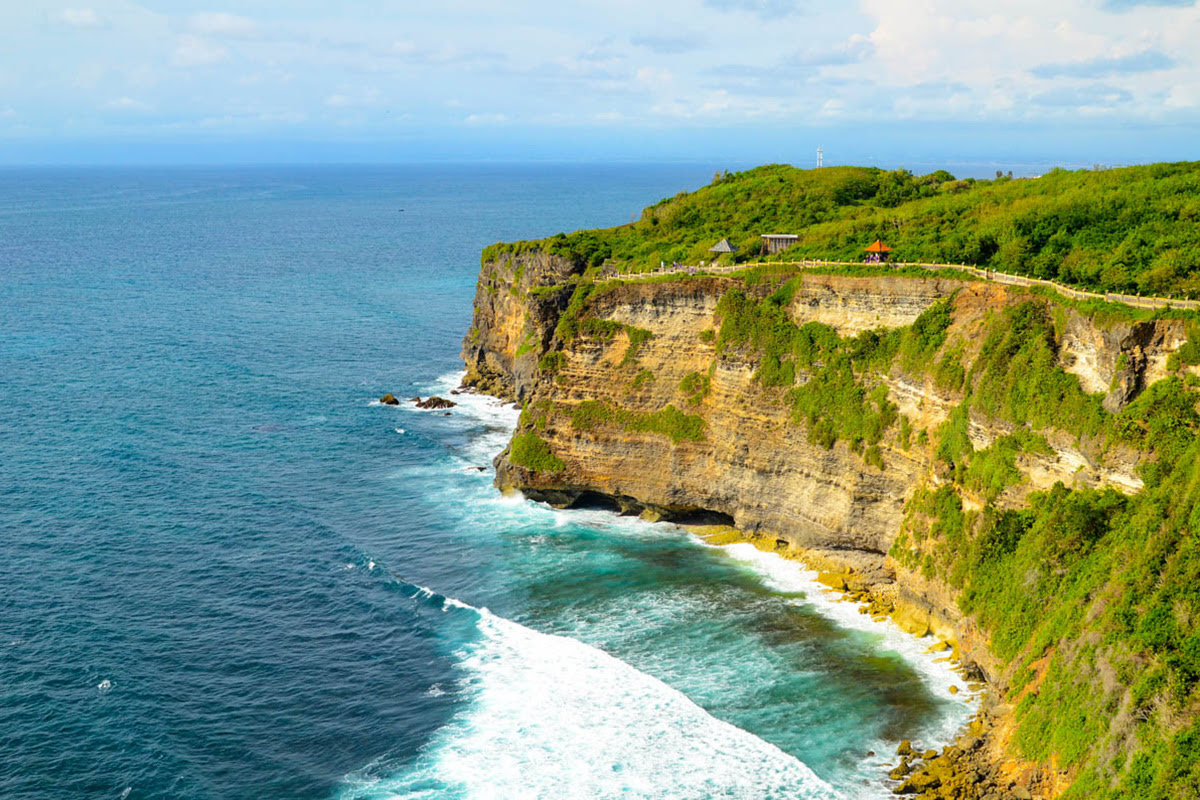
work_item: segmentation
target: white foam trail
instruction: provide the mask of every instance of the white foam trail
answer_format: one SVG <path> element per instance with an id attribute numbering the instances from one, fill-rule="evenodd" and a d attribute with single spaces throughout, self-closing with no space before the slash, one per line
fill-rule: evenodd
<path id="1" fill-rule="evenodd" d="M 839 798 L 838 794 L 799 760 L 747 732 L 715 718 L 674 689 L 599 650 L 572 639 L 540 633 L 479 609 L 479 639 L 459 652 L 468 699 L 465 708 L 437 733 L 410 771 L 384 779 L 351 778 L 343 798 L 456 797 L 487 799 L 696 798 Z"/>
<path id="2" fill-rule="evenodd" d="M 859 612 L 857 604 L 845 600 L 843 596 L 817 581 L 818 574 L 798 562 L 784 558 L 778 553 L 762 551 L 747 542 L 716 546 L 704 544 L 722 550 L 735 559 L 750 566 L 763 578 L 766 585 L 778 591 L 804 594 L 803 602 L 841 628 L 869 634 L 876 642 L 879 650 L 895 652 L 914 668 L 928 689 L 935 697 L 953 704 L 951 713 L 946 713 L 934 728 L 920 732 L 925 746 L 938 746 L 951 742 L 976 709 L 980 696 L 970 689 L 967 681 L 954 669 L 955 665 L 946 657 L 947 653 L 929 653 L 928 648 L 937 641 L 927 637 L 919 638 L 904 631 L 890 621 L 878 620 Z M 951 686 L 956 688 L 957 694 L 951 691 Z"/>

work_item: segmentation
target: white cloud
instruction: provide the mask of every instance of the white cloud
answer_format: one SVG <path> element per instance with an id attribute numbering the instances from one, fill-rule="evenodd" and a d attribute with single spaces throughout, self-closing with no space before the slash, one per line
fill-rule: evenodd
<path id="1" fill-rule="evenodd" d="M 224 46 L 201 37 L 189 34 L 185 34 L 178 37 L 177 46 L 172 61 L 175 66 L 188 67 L 209 66 L 226 60 L 230 54 Z"/>
<path id="2" fill-rule="evenodd" d="M 308 115 L 302 112 L 287 111 L 283 112 L 265 112 L 258 115 L 258 120 L 262 122 L 275 123 L 281 123 L 293 125 L 302 123 L 308 120 Z"/>
<path id="3" fill-rule="evenodd" d="M 653 67 L 642 67 L 636 70 L 635 77 L 637 82 L 647 87 L 660 90 L 669 86 L 674 82 L 675 76 L 671 71 L 666 69 Z"/>
<path id="4" fill-rule="evenodd" d="M 125 111 L 145 111 L 151 108 L 150 104 L 125 96 L 111 100 L 105 104 L 105 108 L 112 110 Z"/>
<path id="5" fill-rule="evenodd" d="M 188 29 L 194 33 L 202 35 L 231 38 L 252 38 L 258 35 L 258 27 L 255 22 L 245 17 L 223 12 L 216 13 L 199 13 L 191 16 L 188 20 Z"/>
<path id="6" fill-rule="evenodd" d="M 836 99 L 830 99 L 824 103 L 817 114 L 822 117 L 833 117 L 840 116 L 844 111 L 844 105 L 843 101 Z"/>
<path id="7" fill-rule="evenodd" d="M 333 94 L 326 98 L 325 103 L 329 107 L 340 108 L 370 107 L 378 105 L 381 99 L 381 93 L 377 88 L 357 88 Z"/>
<path id="8" fill-rule="evenodd" d="M 73 8 L 66 8 L 55 14 L 54 19 L 63 24 L 76 28 L 93 29 L 103 27 L 103 22 L 95 10 L 88 8 L 77 9 Z"/>
<path id="9" fill-rule="evenodd" d="M 505 114 L 499 113 L 479 113 L 468 115 L 464 120 L 465 124 L 474 126 L 479 125 L 497 125 L 506 123 L 509 119 Z"/>

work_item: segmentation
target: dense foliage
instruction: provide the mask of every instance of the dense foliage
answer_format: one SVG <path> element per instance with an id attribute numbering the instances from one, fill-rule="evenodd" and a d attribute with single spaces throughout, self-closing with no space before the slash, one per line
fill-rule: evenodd
<path id="1" fill-rule="evenodd" d="M 809 171 L 776 164 L 719 176 L 711 185 L 661 201 L 646 209 L 638 221 L 617 228 L 561 234 L 542 241 L 495 245 L 484 251 L 485 261 L 502 253 L 540 249 L 568 258 L 584 269 L 609 262 L 625 271 L 644 271 L 672 261 L 693 264 L 714 258 L 707 249 L 724 237 L 740 248 L 735 261 L 759 256 L 762 233 L 794 233 L 801 237 L 786 257 L 859 261 L 867 244 L 880 237 L 894 248 L 893 260 L 972 264 L 1101 290 L 1200 296 L 1200 161 L 1097 171 L 1055 170 L 1036 179 L 958 180 L 942 170 L 926 176 L 871 168 L 835 167 Z"/>
<path id="2" fill-rule="evenodd" d="M 532 431 L 525 431 L 514 436 L 510 446 L 509 458 L 512 463 L 532 470 L 552 473 L 561 471 L 566 467 L 565 463 L 554 454 L 546 441 Z"/>
<path id="3" fill-rule="evenodd" d="M 779 386 L 812 441 L 827 447 L 844 440 L 870 464 L 883 469 L 887 438 L 903 449 L 916 444 L 911 423 L 890 404 L 880 378 L 894 370 L 945 381 L 963 397 L 930 441 L 942 479 L 918 490 L 906 506 L 906 522 L 890 553 L 899 564 L 949 586 L 990 637 L 991 649 L 1011 676 L 1010 698 L 1017 706 L 1016 746 L 1028 758 L 1067 770 L 1076 777 L 1067 798 L 1192 798 L 1200 796 L 1200 451 L 1197 379 L 1177 374 L 1152 384 L 1119 414 L 1111 414 L 1059 365 L 1059 341 L 1051 304 L 1033 298 L 982 319 L 974 355 L 966 359 L 963 342 L 947 337 L 953 318 L 951 301 L 934 304 L 908 328 L 842 337 L 819 323 L 794 324 L 786 311 L 797 286 L 794 278 L 763 297 L 747 288 L 729 290 L 718 303 L 717 352 L 759 359 L 755 378 L 767 391 Z M 1016 506 L 1001 499 L 1006 490 L 1024 481 L 1018 459 L 1054 455 L 1043 430 L 1071 433 L 1097 454 L 1118 445 L 1151 454 L 1140 470 L 1146 490 L 1128 497 L 1115 491 L 1057 486 Z M 976 451 L 968 434 L 971 418 L 1007 425 L 1013 432 Z M 1195 360 L 1189 343 L 1173 368 Z"/>

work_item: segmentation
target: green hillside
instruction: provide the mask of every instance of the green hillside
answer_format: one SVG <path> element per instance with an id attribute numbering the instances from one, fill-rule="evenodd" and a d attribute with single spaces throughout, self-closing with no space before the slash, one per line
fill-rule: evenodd
<path id="1" fill-rule="evenodd" d="M 710 186 L 663 200 L 644 210 L 639 221 L 615 228 L 562 234 L 542 241 L 494 245 L 483 252 L 485 261 L 500 252 L 546 249 L 593 267 L 608 263 L 623 271 L 642 271 L 675 261 L 692 264 L 713 258 L 707 249 L 724 237 L 740 248 L 736 261 L 758 259 L 761 233 L 795 233 L 801 239 L 784 257 L 859 260 L 864 247 L 878 237 L 894 248 L 893 260 L 971 264 L 1106 291 L 1200 297 L 1200 161 L 1096 171 L 1055 170 L 1036 179 L 957 180 L 945 170 L 926 175 L 858 167 L 833 167 L 809 171 L 776 164 L 716 177 Z"/>

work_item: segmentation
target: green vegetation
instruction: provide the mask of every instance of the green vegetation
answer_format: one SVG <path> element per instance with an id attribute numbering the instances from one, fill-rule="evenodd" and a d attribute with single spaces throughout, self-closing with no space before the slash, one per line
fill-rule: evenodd
<path id="1" fill-rule="evenodd" d="M 538 368 L 542 371 L 550 375 L 556 375 L 566 364 L 566 357 L 564 353 L 560 351 L 548 351 L 539 359 Z"/>
<path id="2" fill-rule="evenodd" d="M 542 241 L 492 245 L 484 251 L 483 260 L 540 249 L 570 259 L 580 270 L 610 263 L 627 272 L 645 271 L 673 261 L 696 264 L 713 256 L 706 250 L 723 236 L 742 249 L 734 259 L 744 261 L 760 253 L 760 233 L 791 232 L 801 237 L 786 257 L 860 261 L 864 246 L 881 237 L 894 248 L 893 261 L 963 263 L 1108 291 L 1200 296 L 1200 162 L 1184 162 L 1099 171 L 1054 170 L 1037 179 L 957 180 L 944 170 L 920 177 L 903 170 L 845 167 L 802 170 L 777 164 L 718 177 L 711 185 L 661 201 L 644 210 L 639 221 L 610 229 L 561 234 Z"/>
<path id="3" fill-rule="evenodd" d="M 785 387 L 795 420 L 806 422 L 810 441 L 828 448 L 840 440 L 847 441 L 853 451 L 863 452 L 865 461 L 881 469 L 884 463 L 878 445 L 898 416 L 894 405 L 888 401 L 886 387 L 870 385 L 870 376 L 888 372 L 896 360 L 907 370 L 920 373 L 945 341 L 951 319 L 952 297 L 935 303 L 906 328 L 893 330 L 870 330 L 851 338 L 840 337 L 832 328 L 814 321 L 797 327 L 786 311 L 802 279 L 798 276 L 785 281 L 760 301 L 739 288 L 728 291 L 718 302 L 716 313 L 720 326 L 715 340 L 718 354 L 734 350 L 760 354 L 755 379 L 765 387 Z M 796 387 L 798 370 L 809 374 L 808 382 Z"/>
<path id="4" fill-rule="evenodd" d="M 971 403 L 972 409 L 987 416 L 1003 419 L 1019 424 L 1031 423 L 1035 428 L 1059 427 L 1081 435 L 1098 433 L 1104 424 L 1104 415 L 1099 397 L 1086 394 L 1080 386 L 1077 378 L 1058 367 L 1054 326 L 1043 303 L 1030 301 L 1006 310 L 988 331 L 981 354 L 974 364 L 970 378 L 973 388 Z"/>
<path id="5" fill-rule="evenodd" d="M 647 369 L 642 369 L 635 376 L 631 382 L 631 389 L 637 391 L 654 382 L 656 378 L 653 372 Z"/>
<path id="6" fill-rule="evenodd" d="M 704 420 L 697 415 L 684 414 L 672 404 L 657 412 L 634 412 L 605 401 L 589 400 L 579 404 L 571 412 L 572 425 L 577 430 L 588 431 L 607 425 L 615 425 L 629 431 L 654 433 L 666 436 L 677 442 L 685 440 L 701 441 L 704 437 Z"/>
<path id="7" fill-rule="evenodd" d="M 1039 674 L 1042 682 L 1018 704 L 1016 743 L 1026 757 L 1079 772 L 1066 798 L 1193 798 L 1200 792 L 1200 624 L 1200 415 L 1196 410 L 1198 396 L 1178 377 L 1156 382 L 1117 416 L 1083 404 L 1084 417 L 1053 417 L 1053 409 L 1081 401 L 1030 355 L 1045 341 L 1041 320 L 1028 309 L 1020 307 L 996 320 L 988 343 L 972 371 L 976 395 L 984 385 L 1010 391 L 1018 376 L 1028 376 L 1027 396 L 1006 395 L 992 407 L 1000 414 L 1025 419 L 1034 426 L 1081 427 L 1137 446 L 1156 457 L 1142 468 L 1146 491 L 1127 497 L 1112 490 L 1056 488 L 1030 497 L 1028 506 L 1016 510 L 991 503 L 1005 487 L 1021 480 L 1014 461 L 1020 452 L 1049 452 L 1045 439 L 1024 427 L 975 453 L 966 434 L 968 402 L 958 407 L 939 431 L 938 456 L 952 466 L 954 482 L 918 491 L 906 508 L 906 522 L 891 551 L 898 563 L 961 590 L 958 603 L 990 633 L 992 653 L 1013 667 L 1013 700 Z M 965 488 L 979 493 L 986 499 L 982 513 L 965 513 L 959 494 Z"/>
<path id="8" fill-rule="evenodd" d="M 514 356 L 518 358 L 532 351 L 538 346 L 532 333 L 528 332 L 523 338 L 522 342 L 515 352 Z"/>
<path id="9" fill-rule="evenodd" d="M 691 372 L 682 379 L 679 386 L 680 391 L 686 396 L 688 404 L 693 406 L 698 405 L 707 397 L 711 389 L 711 381 L 709 376 L 696 372 Z"/>
<path id="10" fill-rule="evenodd" d="M 622 366 L 636 363 L 638 353 L 643 344 L 654 336 L 651 331 L 632 326 L 626 325 L 624 329 L 629 339 L 629 343 L 621 362 Z"/>
<path id="11" fill-rule="evenodd" d="M 887 386 L 880 385 L 868 390 L 855 379 L 849 357 L 840 354 L 822 368 L 816 371 L 808 382 L 792 390 L 789 395 L 795 417 L 807 422 L 809 440 L 829 449 L 839 439 L 847 440 L 852 450 L 859 451 L 864 446 L 874 448 L 882 439 L 883 435 L 897 418 L 896 407 L 887 400 Z M 880 468 L 878 450 L 872 458 Z"/>
<path id="12" fill-rule="evenodd" d="M 579 332 L 579 324 L 588 300 L 596 290 L 596 285 L 591 281 L 577 283 L 569 300 L 567 308 L 561 313 L 556 328 L 556 335 L 565 343 L 570 343 Z"/>
<path id="13" fill-rule="evenodd" d="M 565 463 L 554 454 L 547 443 L 533 431 L 525 431 L 514 436 L 510 445 L 509 460 L 514 464 L 535 471 L 553 473 L 565 470 Z"/>

